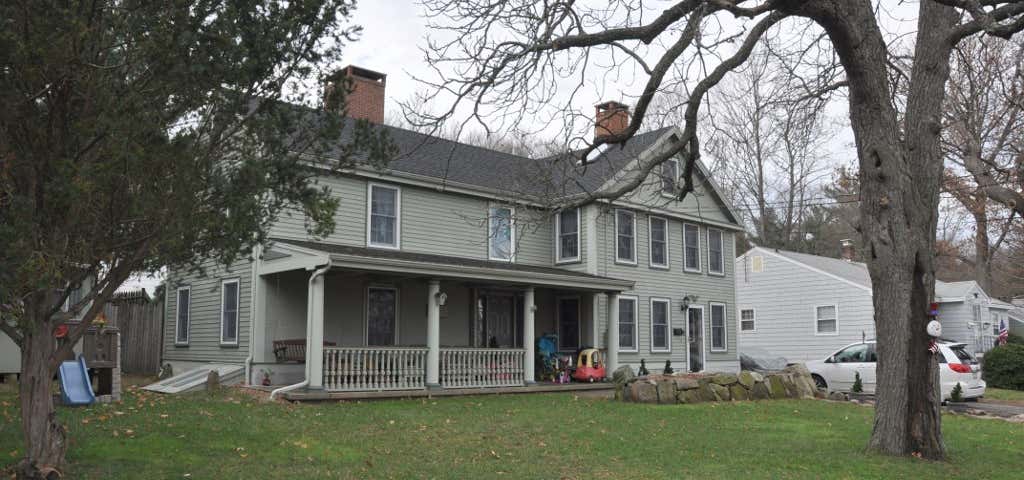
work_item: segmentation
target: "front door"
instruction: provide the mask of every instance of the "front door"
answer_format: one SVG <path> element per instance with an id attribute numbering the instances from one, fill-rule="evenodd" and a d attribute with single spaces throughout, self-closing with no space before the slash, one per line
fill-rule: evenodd
<path id="1" fill-rule="evenodd" d="M 700 372 L 704 370 L 704 336 L 703 307 L 698 307 L 690 306 L 687 311 L 687 322 L 688 368 L 690 372 Z"/>
<path id="2" fill-rule="evenodd" d="M 579 297 L 561 297 L 558 301 L 558 347 L 560 351 L 576 351 L 580 346 L 580 301 Z"/>

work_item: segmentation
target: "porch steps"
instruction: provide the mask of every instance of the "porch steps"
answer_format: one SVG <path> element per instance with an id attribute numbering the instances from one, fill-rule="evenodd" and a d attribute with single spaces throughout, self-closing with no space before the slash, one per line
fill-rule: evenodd
<path id="1" fill-rule="evenodd" d="M 572 392 L 585 392 L 604 393 L 610 397 L 614 391 L 614 383 L 598 383 L 554 384 L 545 383 L 528 386 L 496 387 L 480 388 L 452 388 L 437 390 L 429 390 L 425 389 L 415 390 L 355 391 L 295 391 L 284 393 L 281 397 L 291 401 L 327 401 L 350 400 L 387 399 L 404 398 L 479 395 Z"/>
<path id="2" fill-rule="evenodd" d="M 202 390 L 206 388 L 206 381 L 210 372 L 214 370 L 218 372 L 221 385 L 234 385 L 242 382 L 244 375 L 244 366 L 224 364 L 209 364 L 179 374 L 141 388 L 144 390 L 161 393 L 176 394 Z"/>

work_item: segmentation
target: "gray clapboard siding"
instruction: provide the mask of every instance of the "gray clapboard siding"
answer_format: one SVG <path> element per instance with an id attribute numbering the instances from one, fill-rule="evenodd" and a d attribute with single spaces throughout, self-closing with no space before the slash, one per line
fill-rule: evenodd
<path id="1" fill-rule="evenodd" d="M 207 275 L 172 270 L 168 274 L 164 336 L 164 361 L 180 361 L 242 363 L 249 354 L 251 299 L 251 263 L 243 258 L 226 268 L 211 261 L 203 262 Z M 237 346 L 224 346 L 220 345 L 221 299 L 221 284 L 224 279 L 239 279 L 239 337 Z M 175 346 L 175 334 L 177 323 L 177 288 L 188 285 L 191 289 L 191 304 L 190 337 L 188 346 Z"/>

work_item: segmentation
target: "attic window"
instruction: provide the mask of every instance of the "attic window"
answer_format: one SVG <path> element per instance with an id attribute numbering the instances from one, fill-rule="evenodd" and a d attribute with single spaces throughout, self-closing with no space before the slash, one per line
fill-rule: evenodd
<path id="1" fill-rule="evenodd" d="M 677 190 L 677 182 L 679 174 L 679 167 L 678 160 L 674 159 L 670 159 L 662 163 L 660 166 L 661 191 L 663 195 L 670 197 L 675 197 Z"/>
<path id="2" fill-rule="evenodd" d="M 760 273 L 764 271 L 764 256 L 756 255 L 751 257 L 751 269 L 753 273 Z"/>

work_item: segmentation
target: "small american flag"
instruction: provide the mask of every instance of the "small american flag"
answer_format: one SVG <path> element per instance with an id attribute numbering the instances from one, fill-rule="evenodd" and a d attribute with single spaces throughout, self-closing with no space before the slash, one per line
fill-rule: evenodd
<path id="1" fill-rule="evenodd" d="M 1009 333 L 1008 326 L 1005 320 L 1000 320 L 999 331 L 997 339 L 1000 345 L 1005 345 L 1007 342 Z"/>
<path id="2" fill-rule="evenodd" d="M 935 354 L 939 353 L 939 348 L 934 340 L 930 340 L 928 349 L 930 353 Z"/>

